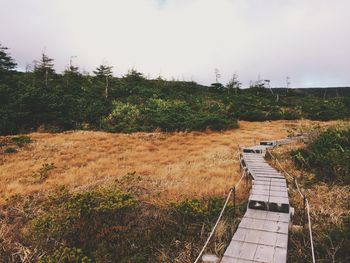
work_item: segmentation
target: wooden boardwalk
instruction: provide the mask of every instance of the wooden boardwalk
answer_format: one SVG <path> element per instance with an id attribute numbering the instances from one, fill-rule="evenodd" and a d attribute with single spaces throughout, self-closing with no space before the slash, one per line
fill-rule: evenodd
<path id="1" fill-rule="evenodd" d="M 286 181 L 283 175 L 281 174 L 267 163 L 264 158 L 267 149 L 282 144 L 290 142 L 293 138 L 275 141 L 264 141 L 254 147 L 243 148 L 240 158 L 244 168 L 252 180 L 252 187 L 247 210 L 238 227 L 221 261 L 223 263 L 233 263 L 268 262 L 285 263 L 287 259 L 288 235 L 289 227 L 291 223 L 291 217 L 294 211 L 290 206 Z"/>

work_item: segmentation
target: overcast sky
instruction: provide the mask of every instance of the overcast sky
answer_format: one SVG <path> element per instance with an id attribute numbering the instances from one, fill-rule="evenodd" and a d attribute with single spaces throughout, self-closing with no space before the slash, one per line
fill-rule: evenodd
<path id="1" fill-rule="evenodd" d="M 128 69 L 134 68 L 154 78 L 160 75 L 168 79 L 191 80 L 204 84 L 209 84 L 215 81 L 214 69 L 218 68 L 222 76 L 219 82 L 226 83 L 235 72 L 246 87 L 250 81 L 259 78 L 270 79 L 272 86 L 286 86 L 286 76 L 290 76 L 292 86 L 297 87 L 320 86 L 350 86 L 350 0 L 0 0 L 0 43 L 9 47 L 12 55 L 19 64 L 19 68 L 23 69 L 35 59 L 39 59 L 43 50 L 54 59 L 57 71 L 63 71 L 71 56 L 76 56 L 73 60 L 74 64 L 85 70 L 90 72 L 101 63 L 108 63 L 114 66 L 114 75 L 120 76 L 126 73 Z"/>

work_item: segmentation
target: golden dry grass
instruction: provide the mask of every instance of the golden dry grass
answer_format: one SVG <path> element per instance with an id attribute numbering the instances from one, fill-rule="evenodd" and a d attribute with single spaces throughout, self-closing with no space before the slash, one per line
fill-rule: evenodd
<path id="1" fill-rule="evenodd" d="M 205 196 L 225 194 L 239 177 L 239 167 L 236 154 L 237 145 L 250 145 L 263 139 L 278 139 L 287 136 L 289 130 L 314 125 L 319 122 L 303 121 L 241 122 L 240 128 L 223 132 L 162 133 L 113 134 L 102 132 L 80 131 L 68 132 L 56 134 L 36 133 L 28 134 L 35 141 L 23 148 L 18 153 L 12 154 L 0 153 L 0 205 L 10 196 L 16 194 L 27 194 L 51 190 L 62 185 L 73 191 L 92 187 L 110 182 L 130 172 L 135 172 L 143 178 L 143 186 L 149 190 L 145 199 L 151 199 L 156 202 L 180 200 L 186 198 L 199 198 Z M 38 171 L 46 163 L 54 163 L 55 168 L 48 173 L 48 177 L 43 183 L 33 183 L 33 173 Z"/>

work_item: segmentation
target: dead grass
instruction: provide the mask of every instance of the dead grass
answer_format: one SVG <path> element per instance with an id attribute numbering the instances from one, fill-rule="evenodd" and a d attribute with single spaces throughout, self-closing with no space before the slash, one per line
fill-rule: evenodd
<path id="1" fill-rule="evenodd" d="M 13 154 L 5 154 L 0 152 L 0 204 L 4 203 L 7 198 L 16 194 L 24 195 L 44 191 L 49 191 L 63 185 L 71 190 L 80 189 L 98 184 L 105 184 L 130 172 L 135 172 L 143 177 L 144 187 L 148 188 L 152 194 L 143 197 L 158 203 L 166 201 L 177 201 L 187 198 L 197 198 L 225 194 L 239 176 L 239 168 L 236 156 L 237 145 L 250 145 L 263 139 L 276 139 L 285 137 L 291 129 L 296 129 L 322 123 L 307 121 L 274 121 L 272 122 L 240 122 L 240 128 L 224 132 L 158 133 L 114 134 L 101 132 L 75 131 L 56 134 L 38 133 L 28 134 L 35 141 Z M 53 163 L 55 168 L 50 171 L 47 178 L 40 184 L 28 183 L 33 174 L 39 171 L 45 163 Z"/>
<path id="2" fill-rule="evenodd" d="M 285 137 L 292 130 L 307 130 L 314 125 L 331 125 L 335 122 L 324 123 L 307 121 L 276 121 L 272 122 L 241 122 L 239 129 L 224 132 L 161 133 L 112 134 L 108 133 L 79 131 L 56 134 L 35 133 L 28 135 L 35 141 L 22 148 L 18 148 L 18 152 L 13 154 L 4 154 L 4 147 L 0 147 L 0 205 L 5 204 L 8 197 L 16 195 L 24 195 L 17 205 L 15 197 L 3 207 L 3 217 L 0 221 L 0 243 L 2 242 L 3 250 L 11 255 L 17 255 L 13 262 L 33 262 L 45 252 L 33 246 L 22 246 L 22 232 L 28 219 L 37 215 L 46 199 L 48 193 L 63 185 L 72 192 L 79 192 L 94 189 L 100 186 L 117 186 L 127 191 L 131 190 L 145 204 L 151 204 L 158 208 L 171 201 L 177 202 L 189 198 L 196 198 L 225 195 L 239 177 L 239 167 L 236 154 L 237 145 L 251 145 L 263 139 L 279 139 Z M 194 234 L 182 239 L 172 241 L 171 245 L 155 247 L 155 262 L 192 262 L 207 237 L 208 222 L 202 222 L 198 225 L 189 225 L 199 229 L 200 241 L 193 241 Z M 337 219 L 340 214 L 334 213 L 332 202 L 338 193 L 344 196 L 345 188 L 338 191 L 327 192 L 327 187 L 321 185 L 309 190 L 311 194 L 319 194 L 317 200 L 309 198 L 313 211 L 321 211 L 325 217 Z M 229 240 L 231 239 L 239 218 L 224 217 L 218 227 L 210 246 L 210 251 L 219 255 L 223 253 Z M 277 149 L 277 154 L 284 158 L 283 164 L 288 171 L 293 171 L 293 175 L 299 177 L 307 175 L 298 174 L 289 158 L 288 150 L 299 145 L 287 145 Z M 149 218 L 160 218 L 164 214 L 154 215 L 158 210 L 150 211 L 146 209 L 140 214 L 142 225 L 147 225 Z M 249 187 L 245 181 L 238 190 L 237 200 L 239 204 L 248 195 Z M 347 200 L 338 200 L 335 211 L 341 211 Z M 0 141 L 7 145 L 10 137 L 0 137 Z M 134 172 L 138 175 L 129 177 L 124 175 Z M 300 202 L 293 193 L 293 203 Z"/>

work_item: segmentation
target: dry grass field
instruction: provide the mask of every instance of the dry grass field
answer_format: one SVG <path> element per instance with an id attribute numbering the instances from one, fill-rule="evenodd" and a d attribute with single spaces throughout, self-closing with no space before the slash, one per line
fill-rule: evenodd
<path id="1" fill-rule="evenodd" d="M 33 142 L 23 144 L 17 140 L 29 138 L 14 136 L 0 137 L 0 262 L 36 262 L 45 255 L 59 255 L 59 258 L 74 251 L 75 247 L 81 248 L 86 255 L 102 262 L 109 262 L 108 257 L 117 255 L 128 260 L 123 262 L 144 262 L 192 262 L 201 249 L 225 199 L 225 195 L 238 179 L 240 175 L 237 157 L 237 146 L 248 146 L 265 139 L 279 139 L 300 131 L 307 132 L 318 126 L 330 126 L 338 122 L 317 122 L 304 120 L 297 121 L 240 122 L 240 128 L 223 132 L 157 133 L 114 134 L 102 132 L 74 131 L 53 134 L 45 133 L 27 134 Z M 322 183 L 304 187 L 310 199 L 311 214 L 317 251 L 323 251 L 325 262 L 338 250 L 328 244 L 329 229 L 342 226 L 341 220 L 349 214 L 345 199 L 340 199 L 336 196 L 349 197 L 349 188 L 345 186 L 328 186 Z M 249 190 L 248 185 L 242 184 L 237 193 L 237 216 L 232 217 L 233 205 L 231 201 L 207 250 L 218 255 L 222 255 L 234 232 L 244 209 Z M 302 232 L 292 232 L 289 256 L 292 262 L 308 261 L 310 256 L 306 228 Z M 312 178 L 313 174 L 301 173 L 290 159 L 290 150 L 305 146 L 302 142 L 275 148 L 274 153 L 292 175 L 299 178 Z M 300 226 L 303 210 L 302 200 L 291 186 L 290 195 L 292 204 L 296 209 L 295 224 Z M 82 212 L 87 207 L 98 208 L 99 201 L 111 208 L 111 213 L 107 218 L 104 211 L 95 210 L 93 218 Z M 124 203 L 117 198 L 123 195 L 136 201 Z M 119 210 L 115 208 L 116 203 L 127 210 Z M 130 242 L 122 243 L 125 236 Z M 90 237 L 85 241 L 85 232 Z M 90 245 L 89 239 L 96 241 Z M 52 257 L 49 262 L 57 262 Z M 100 250 L 99 244 L 104 244 Z"/>
<path id="2" fill-rule="evenodd" d="M 276 139 L 286 137 L 290 131 L 321 124 L 317 122 L 301 121 L 242 122 L 239 129 L 221 132 L 162 133 L 111 134 L 103 132 L 77 131 L 54 134 L 42 133 L 36 133 L 28 134 L 34 141 L 21 149 L 17 153 L 9 154 L 0 153 L 0 204 L 4 202 L 8 197 L 17 194 L 25 194 L 48 191 L 63 185 L 72 191 L 78 191 L 94 187 L 102 184 L 106 184 L 127 174 L 133 172 L 142 177 L 142 186 L 149 190 L 143 198 L 159 204 L 165 201 L 179 201 L 185 198 L 196 198 L 219 195 L 227 192 L 239 176 L 239 167 L 236 156 L 237 145 L 250 145 L 262 139 Z M 35 179 L 45 165 L 53 165 L 47 172 L 47 176 L 39 181 Z"/>

